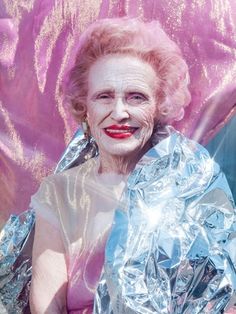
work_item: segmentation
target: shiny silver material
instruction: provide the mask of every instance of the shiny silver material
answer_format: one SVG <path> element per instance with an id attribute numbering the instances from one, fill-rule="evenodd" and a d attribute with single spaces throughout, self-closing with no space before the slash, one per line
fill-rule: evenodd
<path id="1" fill-rule="evenodd" d="M 218 166 L 210 157 L 207 151 L 201 146 L 195 142 L 187 139 L 175 131 L 154 147 L 142 158 L 129 178 L 120 207 L 115 212 L 114 223 L 106 247 L 104 271 L 96 293 L 93 314 L 129 314 L 136 313 L 147 314 L 151 313 L 168 314 L 220 314 L 227 308 L 236 314 L 236 308 L 232 308 L 236 298 L 236 223 L 234 206 L 232 196 L 225 178 Z"/>
<path id="2" fill-rule="evenodd" d="M 76 132 L 73 138 L 67 147 L 60 160 L 59 161 L 57 166 L 55 170 L 55 173 L 64 171 L 65 170 L 81 164 L 85 162 L 85 161 L 98 155 L 98 148 L 95 141 L 92 137 L 89 136 L 88 138 L 85 137 L 83 131 L 79 128 Z"/>
<path id="3" fill-rule="evenodd" d="M 31 266 L 31 260 L 34 231 L 34 226 L 35 216 L 33 211 L 30 210 L 23 213 L 18 216 L 12 215 L 0 233 L 0 314 L 9 313 L 13 314 L 22 313 L 23 308 L 25 313 L 29 313 L 28 303 L 28 299 L 32 267 Z"/>
<path id="4" fill-rule="evenodd" d="M 156 313 L 193 314 L 200 313 L 219 314 L 229 301 L 233 304 L 236 284 L 235 271 L 236 224 L 232 198 L 226 181 L 218 166 L 210 158 L 206 150 L 195 142 L 188 140 L 181 135 L 174 132 L 148 152 L 140 161 L 128 180 L 127 189 L 123 196 L 123 206 L 116 211 L 113 228 L 106 249 L 106 258 L 103 277 L 100 282 L 95 298 L 94 313 Z M 34 232 L 34 213 L 30 210 L 18 216 L 12 216 L 2 230 L 0 236 L 0 313 L 29 313 L 28 302 L 29 288 L 31 276 L 31 254 Z M 96 143 L 92 138 L 85 140 L 78 130 L 60 161 L 55 172 L 59 172 L 77 165 L 98 154 Z M 155 142 L 169 135 L 159 129 Z M 171 130 L 167 129 L 170 135 Z"/>

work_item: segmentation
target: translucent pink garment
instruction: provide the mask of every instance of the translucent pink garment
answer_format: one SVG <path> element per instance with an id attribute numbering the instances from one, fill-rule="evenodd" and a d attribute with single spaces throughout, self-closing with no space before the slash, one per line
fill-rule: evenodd
<path id="1" fill-rule="evenodd" d="M 52 224 L 52 231 L 54 227 L 60 230 L 62 240 L 64 244 L 67 267 L 68 278 L 67 299 L 67 306 L 69 311 L 82 310 L 92 310 L 94 294 L 102 269 L 104 258 L 104 247 L 113 218 L 113 214 L 125 184 L 123 180 L 113 185 L 108 176 L 105 181 L 98 178 L 97 171 L 98 159 L 93 159 L 80 166 L 71 169 L 59 174 L 48 176 L 42 183 L 39 190 L 32 198 L 31 203 L 31 207 L 35 209 L 36 213 Z M 44 245 L 46 250 L 47 244 Z"/>
<path id="2" fill-rule="evenodd" d="M 69 140 L 77 127 L 70 116 L 62 100 L 60 86 L 66 72 L 72 63 L 79 36 L 89 23 L 100 18 L 121 16 L 142 17 L 146 20 L 158 19 L 166 30 L 180 46 L 190 68 L 192 101 L 183 121 L 176 124 L 177 129 L 182 130 L 186 135 L 206 143 L 228 120 L 235 113 L 236 85 L 235 75 L 236 71 L 235 55 L 236 39 L 236 2 L 232 0 L 190 0 L 149 0 L 87 0 L 83 1 L 59 0 L 11 0 L 1 0 L 0 5 L 0 146 L 0 222 L 8 217 L 9 213 L 22 211 L 27 209 L 32 194 L 36 191 L 43 177 L 51 172 Z"/>

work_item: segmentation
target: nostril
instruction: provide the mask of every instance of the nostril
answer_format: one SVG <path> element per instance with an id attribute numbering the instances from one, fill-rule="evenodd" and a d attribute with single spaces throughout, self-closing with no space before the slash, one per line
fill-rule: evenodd
<path id="1" fill-rule="evenodd" d="M 129 113 L 126 111 L 119 111 L 115 110 L 117 111 L 112 111 L 111 116 L 112 119 L 117 121 L 121 121 L 125 119 L 128 119 L 129 117 Z"/>
<path id="2" fill-rule="evenodd" d="M 111 113 L 111 117 L 114 119 L 119 121 L 125 119 L 129 118 L 129 113 L 126 106 L 125 105 L 122 101 L 120 101 L 115 104 L 113 108 Z"/>

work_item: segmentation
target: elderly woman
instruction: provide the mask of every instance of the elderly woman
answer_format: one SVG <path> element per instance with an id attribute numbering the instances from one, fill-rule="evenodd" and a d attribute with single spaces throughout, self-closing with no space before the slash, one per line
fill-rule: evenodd
<path id="1" fill-rule="evenodd" d="M 125 196 L 130 189 L 131 182 L 137 173 L 137 164 L 144 169 L 146 164 L 153 164 L 153 159 L 148 155 L 154 144 L 161 142 L 163 126 L 183 117 L 185 107 L 190 101 L 188 86 L 189 78 L 187 66 L 176 44 L 169 38 L 156 21 L 145 23 L 135 19 L 102 19 L 93 24 L 82 34 L 74 66 L 70 72 L 67 94 L 72 106 L 73 112 L 78 122 L 84 126 L 85 138 L 93 137 L 98 147 L 99 155 L 76 167 L 48 177 L 43 181 L 38 192 L 32 197 L 31 206 L 36 211 L 36 226 L 33 253 L 33 272 L 30 299 L 31 313 L 91 313 L 97 288 L 104 264 L 104 252 L 109 233 L 111 232 L 107 250 L 117 255 L 105 261 L 103 280 L 109 280 L 109 273 L 107 269 L 113 267 L 119 259 L 119 249 L 123 244 L 114 240 L 114 231 L 119 236 L 128 251 L 125 235 L 129 234 L 125 228 L 119 235 L 119 220 L 116 216 L 112 233 L 111 228 L 116 208 L 123 208 L 125 212 L 129 211 Z M 94 311 L 101 313 L 109 313 L 110 299 L 114 299 L 117 304 L 126 298 L 123 294 L 122 281 L 115 281 L 109 286 L 101 280 L 96 297 L 96 305 Z M 159 312 L 149 304 L 146 311 L 142 309 L 136 313 L 168 313 L 163 310 Z M 125 313 L 131 309 L 136 309 L 130 306 L 123 305 L 113 313 Z M 101 287 L 105 287 L 106 307 L 102 301 Z M 111 291 L 109 287 L 116 285 L 119 295 Z M 142 242 L 143 234 L 137 234 L 138 242 Z M 139 287 L 140 280 L 131 286 Z M 169 198 L 167 186 L 166 198 Z M 129 265 L 133 264 L 128 257 Z M 177 250 L 175 256 L 180 256 Z M 111 273 L 117 273 L 114 268 Z M 171 309 L 168 303 L 166 309 Z M 157 199 L 153 193 L 153 200 Z M 138 251 L 137 246 L 133 253 Z M 165 150 L 165 145 L 160 149 Z M 140 296 L 140 290 L 136 294 Z M 172 310 L 169 313 L 176 313 Z M 147 216 L 151 213 L 147 211 Z"/>

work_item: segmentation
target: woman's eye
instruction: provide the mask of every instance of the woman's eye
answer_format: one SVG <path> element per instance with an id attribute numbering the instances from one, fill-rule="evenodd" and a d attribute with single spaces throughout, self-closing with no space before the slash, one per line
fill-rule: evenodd
<path id="1" fill-rule="evenodd" d="M 147 100 L 145 96 L 143 94 L 137 93 L 133 93 L 129 95 L 128 96 L 127 98 L 128 102 L 137 103 L 141 103 Z"/>
<path id="2" fill-rule="evenodd" d="M 139 95 L 135 95 L 131 97 L 134 99 L 138 99 L 136 100 L 141 99 L 145 99 L 141 96 Z"/>
<path id="3" fill-rule="evenodd" d="M 98 99 L 108 99 L 112 97 L 108 94 L 100 94 L 99 96 L 98 94 Z"/>
<path id="4" fill-rule="evenodd" d="M 110 104 L 112 100 L 113 99 L 111 94 L 107 93 L 103 93 L 99 94 L 96 98 L 97 101 L 103 104 Z"/>

